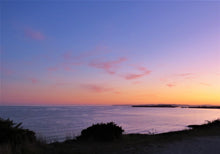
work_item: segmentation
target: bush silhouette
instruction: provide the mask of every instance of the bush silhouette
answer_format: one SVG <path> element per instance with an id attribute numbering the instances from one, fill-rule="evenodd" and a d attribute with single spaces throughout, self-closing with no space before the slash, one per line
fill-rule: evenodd
<path id="1" fill-rule="evenodd" d="M 86 140 L 103 141 L 112 141 L 121 137 L 124 131 L 121 127 L 117 126 L 114 122 L 110 122 L 108 123 L 101 123 L 95 124 L 81 131 L 81 135 L 77 137 L 77 140 Z"/>
<path id="2" fill-rule="evenodd" d="M 34 132 L 27 129 L 24 129 L 20 127 L 22 123 L 15 124 L 12 120 L 9 119 L 5 120 L 1 118 L 0 119 L 0 144 L 3 143 L 7 143 L 18 144 L 27 141 L 32 142 L 36 140 L 36 137 Z"/>
<path id="3" fill-rule="evenodd" d="M 200 125 L 188 125 L 189 128 L 196 129 L 206 129 L 214 127 L 219 127 L 220 129 L 220 119 L 218 119 L 211 121 L 207 121 L 207 123 Z"/>

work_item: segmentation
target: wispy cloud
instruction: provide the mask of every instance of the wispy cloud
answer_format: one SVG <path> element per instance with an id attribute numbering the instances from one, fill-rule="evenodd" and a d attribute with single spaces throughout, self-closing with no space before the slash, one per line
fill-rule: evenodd
<path id="1" fill-rule="evenodd" d="M 67 52 L 66 52 L 62 55 L 65 60 L 71 60 L 73 57 L 71 52 L 69 51 Z"/>
<path id="2" fill-rule="evenodd" d="M 132 73 L 128 74 L 124 76 L 126 78 L 124 79 L 130 80 L 139 78 L 145 76 L 145 74 L 135 74 Z"/>
<path id="3" fill-rule="evenodd" d="M 67 71 L 72 71 L 72 68 L 69 66 L 64 66 L 64 70 Z"/>
<path id="4" fill-rule="evenodd" d="M 45 36 L 42 32 L 35 30 L 31 28 L 25 28 L 24 30 L 25 36 L 31 39 L 36 40 L 45 40 L 46 37 Z"/>
<path id="5" fill-rule="evenodd" d="M 177 74 L 177 76 L 188 76 L 193 74 L 191 73 L 179 73 L 181 74 Z"/>
<path id="6" fill-rule="evenodd" d="M 137 79 L 148 75 L 152 72 L 151 71 L 144 67 L 140 67 L 136 68 L 140 71 L 142 72 L 140 73 L 130 73 L 123 75 L 124 78 L 128 80 L 130 80 Z"/>
<path id="7" fill-rule="evenodd" d="M 102 69 L 108 73 L 111 74 L 115 74 L 116 72 L 114 70 L 118 65 L 119 64 L 125 61 L 127 61 L 127 59 L 123 57 L 116 60 L 112 61 L 101 62 L 99 61 L 93 61 L 89 63 L 89 66 L 97 68 Z"/>
<path id="8" fill-rule="evenodd" d="M 133 82 L 133 84 L 140 84 L 142 82 L 140 81 L 137 81 Z"/>
<path id="9" fill-rule="evenodd" d="M 68 72 L 77 70 L 72 67 L 82 65 L 82 63 L 78 62 L 62 62 L 64 63 L 59 63 L 52 67 L 49 67 L 47 68 L 48 72 L 55 72 L 61 70 L 68 71 Z"/>
<path id="10" fill-rule="evenodd" d="M 180 79 L 186 79 L 186 80 L 190 79 L 194 79 L 196 77 L 194 73 L 190 73 L 186 72 L 188 73 L 179 73 L 173 74 L 166 76 L 161 77 L 160 80 L 162 82 L 166 84 L 166 83 L 172 81 L 170 82 L 175 81 L 176 81 Z M 172 87 L 171 85 L 170 87 Z"/>
<path id="11" fill-rule="evenodd" d="M 204 86 L 210 86 L 212 85 L 207 83 L 201 82 L 200 84 Z"/>
<path id="12" fill-rule="evenodd" d="M 117 91 L 115 91 L 114 94 L 123 94 L 121 92 Z"/>
<path id="13" fill-rule="evenodd" d="M 0 71 L 2 74 L 3 75 L 9 76 L 14 74 L 15 72 L 13 70 L 6 68 L 0 67 Z"/>
<path id="14" fill-rule="evenodd" d="M 92 84 L 82 84 L 81 87 L 85 89 L 89 90 L 93 92 L 99 93 L 113 91 L 115 90 L 113 88 L 105 87 L 100 85 Z"/>
<path id="15" fill-rule="evenodd" d="M 168 87 L 171 88 L 177 86 L 173 83 L 169 83 L 165 85 Z"/>
<path id="16" fill-rule="evenodd" d="M 193 75 L 193 73 L 179 73 L 181 74 L 176 74 L 176 76 L 184 77 L 188 77 Z"/>
<path id="17" fill-rule="evenodd" d="M 82 63 L 78 62 L 65 62 L 61 64 L 60 67 L 62 69 L 66 71 L 74 71 L 77 70 L 72 67 L 77 66 L 82 65 Z"/>
<path id="18" fill-rule="evenodd" d="M 39 82 L 39 80 L 35 78 L 30 78 L 28 79 L 32 82 L 31 83 L 35 84 Z"/>
<path id="19" fill-rule="evenodd" d="M 110 52 L 110 51 L 107 47 L 102 45 L 99 45 L 97 46 L 92 50 L 84 52 L 74 58 L 80 59 L 84 59 L 90 57 L 96 57 L 102 55 L 104 55 Z"/>

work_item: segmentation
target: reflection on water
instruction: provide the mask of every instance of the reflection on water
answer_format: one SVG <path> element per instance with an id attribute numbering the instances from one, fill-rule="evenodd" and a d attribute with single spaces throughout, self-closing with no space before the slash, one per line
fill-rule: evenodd
<path id="1" fill-rule="evenodd" d="M 126 133 L 145 133 L 154 132 L 158 133 L 177 130 L 185 129 L 187 125 L 192 124 L 199 124 L 203 123 L 207 120 L 212 120 L 216 119 L 220 117 L 220 109 L 200 109 L 178 108 L 141 108 L 126 106 L 0 106 L 0 117 L 5 118 L 9 118 L 17 122 L 22 122 L 24 128 L 27 128 L 37 132 L 38 135 L 46 137 L 48 141 L 58 140 L 60 141 L 64 140 L 68 136 L 75 136 L 80 134 L 81 130 L 95 123 L 104 122 L 108 122 L 113 121 L 124 129 Z"/>

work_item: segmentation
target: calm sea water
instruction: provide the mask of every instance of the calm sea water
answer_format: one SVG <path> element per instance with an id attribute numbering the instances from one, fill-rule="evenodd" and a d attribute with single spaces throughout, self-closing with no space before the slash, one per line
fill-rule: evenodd
<path id="1" fill-rule="evenodd" d="M 201 124 L 208 120 L 214 120 L 220 117 L 220 109 L 199 109 L 177 108 L 136 108 L 128 106 L 0 106 L 0 117 L 5 118 L 9 118 L 16 122 L 23 122 L 23 128 L 27 128 L 32 130 L 36 132 L 38 136 L 46 138 L 48 142 L 55 141 L 62 141 L 69 137 L 73 137 L 79 135 L 82 129 L 86 128 L 91 125 L 95 123 L 106 122 L 110 122 L 112 121 L 121 126 L 125 131 L 125 133 L 158 133 L 179 130 L 186 129 L 186 126 L 190 124 Z"/>

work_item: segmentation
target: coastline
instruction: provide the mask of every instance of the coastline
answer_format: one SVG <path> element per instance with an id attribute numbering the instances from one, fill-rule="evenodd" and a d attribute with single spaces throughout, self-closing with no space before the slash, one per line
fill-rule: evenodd
<path id="1" fill-rule="evenodd" d="M 16 144 L 17 150 L 15 153 L 19 153 L 19 150 L 25 150 L 29 153 L 38 153 L 55 154 L 64 153 L 62 154 L 77 153 L 84 154 L 95 153 L 99 154 L 104 153 L 118 153 L 122 154 L 141 153 L 156 153 L 160 154 L 177 153 L 187 153 L 191 154 L 201 153 L 205 153 L 210 150 L 214 153 L 220 150 L 219 146 L 220 140 L 220 119 L 200 125 L 189 125 L 190 129 L 183 130 L 157 134 L 124 134 L 120 139 L 110 142 L 86 141 L 79 141 L 75 139 L 70 139 L 63 142 L 55 142 L 49 144 L 39 139 L 35 142 L 31 143 L 27 142 L 17 145 Z M 0 144 L 0 153 L 9 154 L 13 154 L 13 144 Z"/>
<path id="2" fill-rule="evenodd" d="M 170 104 L 148 104 L 144 105 L 131 105 L 131 107 L 141 107 L 152 108 L 150 107 L 157 108 L 188 108 L 203 109 L 220 109 L 220 106 L 208 105 L 186 105 Z"/>
<path id="3" fill-rule="evenodd" d="M 73 108 L 65 107 L 28 107 L 17 108 L 17 107 L 0 108 L 0 117 L 5 118 L 11 117 L 10 118 L 17 123 L 22 122 L 23 128 L 27 128 L 36 132 L 38 136 L 44 138 L 49 142 L 59 141 L 61 142 L 65 140 L 69 136 L 73 137 L 80 134 L 81 130 L 88 127 L 94 123 L 103 122 L 110 122 L 111 119 L 121 126 L 125 129 L 125 133 L 143 133 L 141 134 L 150 133 L 161 133 L 181 130 L 186 128 L 185 126 L 192 124 L 202 124 L 207 120 L 211 120 L 216 119 L 219 112 L 219 109 L 202 109 L 178 108 L 141 108 L 134 108 L 130 106 L 122 107 L 116 107 L 112 106 L 104 107 L 71 107 Z M 61 121 L 65 121 L 65 123 L 56 123 Z M 83 124 L 86 120 L 88 124 Z M 99 115 L 102 114 L 101 119 L 98 115 Z M 100 119 L 98 120 L 89 120 L 91 119 Z M 80 112 L 82 116 L 78 116 Z M 126 115 L 132 115 L 132 119 L 131 117 Z M 47 123 L 44 123 L 46 119 Z M 66 125 L 67 122 L 70 125 Z M 97 112 L 92 112 L 95 110 Z M 49 117 L 46 115 L 50 115 Z M 35 121 L 33 124 L 33 120 Z"/>

